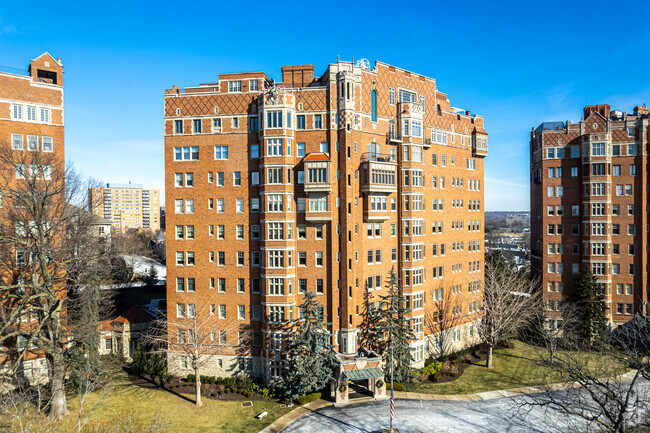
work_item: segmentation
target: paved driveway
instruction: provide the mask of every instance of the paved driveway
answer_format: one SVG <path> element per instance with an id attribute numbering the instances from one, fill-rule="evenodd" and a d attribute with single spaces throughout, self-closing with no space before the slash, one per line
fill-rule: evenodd
<path id="1" fill-rule="evenodd" d="M 499 398 L 488 400 L 468 401 L 417 400 L 395 399 L 395 426 L 402 433 L 433 432 L 437 433 L 458 432 L 486 433 L 491 432 L 526 432 L 536 433 L 577 431 L 584 432 L 595 432 L 594 426 L 589 426 L 580 418 L 568 418 L 556 411 L 535 406 L 526 406 L 526 409 L 517 411 L 517 405 L 529 396 Z M 337 407 L 328 406 L 306 414 L 287 426 L 283 433 L 341 432 L 368 433 L 380 432 L 389 424 L 389 399 L 366 403 L 345 405 Z M 562 394 L 566 391 L 556 391 Z"/>

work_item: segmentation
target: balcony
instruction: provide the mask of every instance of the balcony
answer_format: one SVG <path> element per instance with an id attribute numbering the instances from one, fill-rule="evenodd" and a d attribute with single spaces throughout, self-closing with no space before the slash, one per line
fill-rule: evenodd
<path id="1" fill-rule="evenodd" d="M 324 153 L 318 153 L 316 154 L 309 154 L 304 159 L 304 172 L 305 176 L 304 183 L 304 191 L 307 193 L 329 193 L 331 190 L 331 183 L 330 179 L 331 175 L 331 159 Z"/>
<path id="2" fill-rule="evenodd" d="M 386 134 L 386 137 L 387 143 L 400 143 L 402 142 L 402 138 L 398 131 L 392 130 Z"/>
<path id="3" fill-rule="evenodd" d="M 365 193 L 378 193 L 389 194 L 397 191 L 397 162 L 390 154 L 368 153 L 364 153 L 361 157 L 361 177 L 362 183 L 361 190 Z"/>

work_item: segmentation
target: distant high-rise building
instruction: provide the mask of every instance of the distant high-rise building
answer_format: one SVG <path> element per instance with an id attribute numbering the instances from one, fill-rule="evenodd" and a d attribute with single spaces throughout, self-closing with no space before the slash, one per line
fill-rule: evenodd
<path id="1" fill-rule="evenodd" d="M 483 276 L 483 159 L 487 154 L 487 138 L 482 117 L 452 107 L 446 94 L 440 92 L 434 79 L 379 62 L 373 67 L 341 61 L 330 65 L 321 77 L 314 77 L 313 65 L 283 66 L 281 83 L 273 83 L 263 72 L 220 74 L 218 82 L 182 89 L 174 86 L 165 93 L 165 167 L 167 215 L 167 314 L 173 323 L 197 315 L 200 303 L 208 303 L 217 322 L 212 335 L 223 348 L 205 368 L 219 377 L 245 370 L 269 379 L 282 373 L 286 323 L 298 318 L 304 291 L 314 292 L 323 309 L 336 349 L 343 354 L 357 354 L 365 311 L 374 309 L 386 291 L 390 272 L 393 268 L 410 310 L 407 317 L 416 337 L 411 343 L 414 365 L 422 365 L 428 353 L 436 353 L 435 324 L 457 318 L 457 325 L 449 335 L 456 349 L 477 341 L 474 326 L 482 300 L 481 283 Z M 169 357 L 172 371 L 189 373 L 187 358 Z M 447 294 L 457 302 L 444 315 L 436 308 Z M 170 329 L 172 336 L 186 331 Z"/>
<path id="2" fill-rule="evenodd" d="M 584 117 L 579 123 L 565 122 L 544 122 L 531 132 L 530 147 L 531 187 L 531 227 L 532 273 L 541 280 L 547 316 L 558 316 L 563 301 L 571 298 L 576 280 L 583 269 L 590 269 L 605 287 L 609 320 L 615 324 L 628 321 L 637 313 L 646 314 L 648 310 L 648 161 L 650 114 L 645 105 L 635 107 L 633 113 L 610 111 L 610 105 L 593 105 L 584 107 Z"/>
<path id="3" fill-rule="evenodd" d="M 63 68 L 60 60 L 46 52 L 31 61 L 27 71 L 0 68 L 0 145 L 9 147 L 16 164 L 0 167 L 4 174 L 0 177 L 0 223 L 6 228 L 16 224 L 14 235 L 18 236 L 19 226 L 15 219 L 22 217 L 28 218 L 32 211 L 16 212 L 11 216 L 11 211 L 20 208 L 25 209 L 24 204 L 14 203 L 10 190 L 14 192 L 14 196 L 32 197 L 45 190 L 44 183 L 50 187 L 49 191 L 63 191 L 63 174 L 65 169 L 64 136 Z M 2 259 L 0 263 L 0 277 L 2 285 L 30 284 L 31 278 L 37 274 L 31 255 L 35 253 L 24 246 L 30 244 L 29 233 L 23 229 L 25 243 L 3 236 L 3 242 L 11 241 L 2 245 Z M 27 346 L 29 340 L 22 335 L 5 341 L 8 347 L 0 347 L 0 371 L 6 367 L 6 362 L 17 356 L 15 349 L 27 349 L 21 367 L 25 380 L 38 381 L 48 377 L 48 365 L 43 353 L 32 346 Z M 64 195 L 56 192 L 50 196 L 52 201 L 61 200 L 53 206 L 62 212 Z M 26 315 L 19 326 L 31 327 L 36 324 L 37 316 Z M 65 283 L 56 282 L 54 288 L 65 292 Z M 54 239 L 51 245 L 58 245 Z"/>
<path id="4" fill-rule="evenodd" d="M 143 189 L 142 185 L 129 183 L 125 184 L 110 183 L 105 187 L 92 187 L 89 192 L 92 212 L 112 222 L 113 230 L 124 232 L 130 228 L 136 228 L 150 229 L 154 231 L 160 229 L 160 202 L 159 189 Z"/>

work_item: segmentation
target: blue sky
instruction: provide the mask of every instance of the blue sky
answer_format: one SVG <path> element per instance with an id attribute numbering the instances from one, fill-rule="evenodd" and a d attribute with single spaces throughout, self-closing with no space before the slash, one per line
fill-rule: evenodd
<path id="1" fill-rule="evenodd" d="M 86 174 L 105 182 L 135 182 L 163 190 L 163 92 L 174 84 L 183 87 L 216 80 L 219 73 L 261 70 L 280 81 L 280 67 L 286 64 L 313 63 L 318 75 L 337 58 L 378 60 L 435 78 L 441 91 L 448 94 L 453 105 L 484 116 L 489 136 L 489 155 L 485 163 L 485 210 L 527 210 L 529 201 L 528 149 L 529 131 L 545 120 L 580 120 L 583 105 L 601 103 L 629 112 L 635 106 L 650 101 L 650 2 L 631 0 L 622 7 L 615 1 L 515 2 L 401 2 L 343 3 L 301 2 L 296 4 L 271 2 L 60 2 L 54 7 L 36 7 L 24 2 L 0 0 L 0 65 L 22 68 L 45 50 L 62 59 L 65 72 L 66 157 Z"/>

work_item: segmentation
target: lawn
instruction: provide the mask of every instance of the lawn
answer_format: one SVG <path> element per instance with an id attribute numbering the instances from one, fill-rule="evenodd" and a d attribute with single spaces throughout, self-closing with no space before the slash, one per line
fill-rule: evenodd
<path id="1" fill-rule="evenodd" d="M 169 424 L 162 432 L 182 432 L 193 433 L 222 431 L 226 432 L 258 432 L 292 409 L 283 407 L 279 403 L 264 401 L 253 401 L 253 407 L 241 408 L 241 401 L 219 401 L 203 397 L 203 407 L 196 407 L 193 402 L 193 396 L 180 396 L 162 389 L 146 389 L 132 384 L 125 373 L 119 370 L 111 371 L 113 379 L 107 398 L 97 411 L 93 419 L 112 425 L 116 419 L 124 419 L 131 414 L 142 424 L 150 423 L 158 410 Z M 68 404 L 71 414 L 62 421 L 59 426 L 62 431 L 76 431 L 79 403 L 79 399 L 74 396 L 68 398 Z M 263 420 L 259 420 L 254 417 L 265 410 L 269 415 Z M 93 395 L 92 401 L 84 407 L 90 408 L 99 395 Z"/>
<path id="2" fill-rule="evenodd" d="M 437 384 L 421 384 L 413 391 L 425 393 L 453 395 L 458 394 L 467 394 L 513 388 L 525 386 L 535 386 L 543 383 L 543 377 L 548 370 L 539 363 L 539 358 L 536 354 L 537 349 L 522 342 L 515 340 L 513 349 L 501 349 L 494 352 L 493 369 L 487 369 L 483 360 L 477 365 L 472 365 L 466 368 L 463 374 L 456 380 L 449 382 Z"/>

